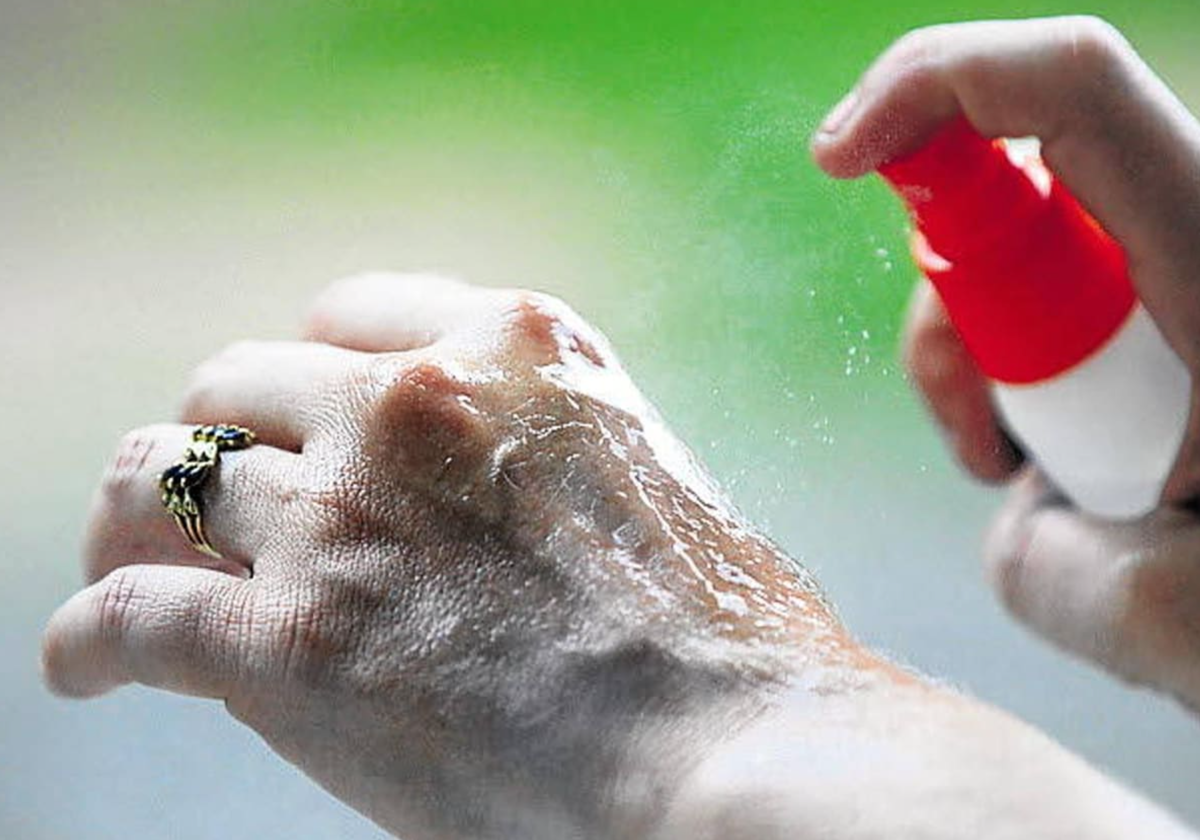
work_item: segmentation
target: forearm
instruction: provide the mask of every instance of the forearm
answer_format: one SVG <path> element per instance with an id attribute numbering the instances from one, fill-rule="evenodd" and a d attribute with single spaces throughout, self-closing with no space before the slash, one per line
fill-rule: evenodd
<path id="1" fill-rule="evenodd" d="M 1038 732 L 997 710 L 947 691 L 919 684 L 903 686 L 890 683 L 847 695 L 816 697 L 801 690 L 791 690 L 736 736 L 715 749 L 685 782 L 655 840 L 757 840 L 810 838 L 868 840 L 903 837 L 908 840 L 943 838 L 1144 838 L 1159 840 L 1196 837 L 1172 816 L 1109 779 Z"/>

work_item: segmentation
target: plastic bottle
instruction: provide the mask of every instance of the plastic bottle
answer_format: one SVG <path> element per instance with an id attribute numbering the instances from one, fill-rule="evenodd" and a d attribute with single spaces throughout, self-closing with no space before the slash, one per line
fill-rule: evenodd
<path id="1" fill-rule="evenodd" d="M 1121 248 L 1035 158 L 1021 166 L 1011 159 L 1003 142 L 983 139 L 964 119 L 958 119 L 913 154 L 881 166 L 879 172 L 902 197 L 916 223 L 911 247 L 916 262 L 937 290 L 963 342 L 993 386 L 994 402 L 1008 431 L 1045 472 L 1082 510 L 1112 518 L 1138 517 L 1156 506 L 1189 422 L 1190 374 L 1137 300 Z"/>

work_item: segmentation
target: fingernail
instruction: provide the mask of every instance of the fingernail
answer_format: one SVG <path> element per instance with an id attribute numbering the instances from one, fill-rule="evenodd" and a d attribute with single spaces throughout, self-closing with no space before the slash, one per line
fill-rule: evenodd
<path id="1" fill-rule="evenodd" d="M 859 104 L 859 98 L 857 88 L 846 95 L 828 114 L 821 123 L 816 134 L 816 140 L 827 140 L 836 136 L 849 120 Z"/>

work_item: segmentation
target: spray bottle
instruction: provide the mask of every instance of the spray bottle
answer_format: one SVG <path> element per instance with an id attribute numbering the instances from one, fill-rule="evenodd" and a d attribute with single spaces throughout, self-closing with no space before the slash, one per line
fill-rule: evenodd
<path id="1" fill-rule="evenodd" d="M 968 351 L 992 384 L 993 401 L 1008 431 L 1060 489 L 1085 511 L 1110 518 L 1135 518 L 1155 508 L 1176 457 L 1188 423 L 1191 381 L 1188 371 L 1141 306 L 1129 278 L 1123 250 L 1035 158 L 1018 164 L 1001 141 L 986 140 L 959 118 L 913 154 L 881 166 L 879 172 L 901 196 L 915 223 L 911 252 L 923 273 L 931 280 Z"/>

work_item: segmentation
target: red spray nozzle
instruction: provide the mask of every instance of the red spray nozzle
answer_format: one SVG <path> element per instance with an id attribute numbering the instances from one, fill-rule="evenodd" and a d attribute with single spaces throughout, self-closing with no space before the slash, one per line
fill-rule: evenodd
<path id="1" fill-rule="evenodd" d="M 908 206 L 917 227 L 933 250 L 947 260 L 954 261 L 976 251 L 988 248 L 1012 219 L 1032 217 L 1044 209 L 1045 197 L 1029 176 L 1011 163 L 1002 141 L 989 140 L 979 135 L 963 117 L 948 124 L 924 146 L 906 157 L 885 164 L 878 169 Z"/>
<path id="2" fill-rule="evenodd" d="M 964 343 L 986 374 L 1000 381 L 1020 384 L 1048 379 L 1081 362 L 1101 347 L 1126 319 L 1136 301 L 1121 248 L 1043 168 L 1021 167 L 1011 161 L 1002 141 L 986 140 L 963 117 L 947 125 L 918 151 L 880 166 L 879 171 L 905 202 L 918 230 L 913 243 L 914 258 L 936 287 Z"/>

